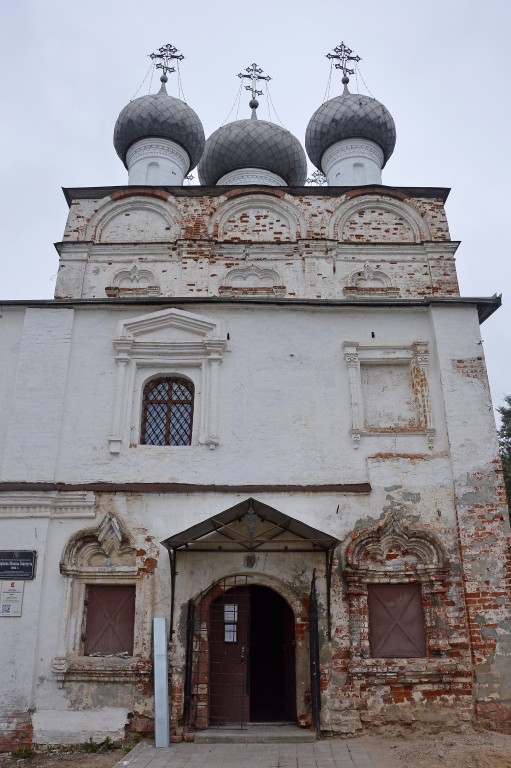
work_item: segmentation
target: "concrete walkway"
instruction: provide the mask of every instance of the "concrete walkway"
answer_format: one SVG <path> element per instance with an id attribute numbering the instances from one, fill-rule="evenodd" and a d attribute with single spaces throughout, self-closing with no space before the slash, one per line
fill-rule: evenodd
<path id="1" fill-rule="evenodd" d="M 327 739 L 313 743 L 238 743 L 206 744 L 184 743 L 174 744 L 170 747 L 157 749 L 150 743 L 140 743 L 117 764 L 114 768 L 241 768 L 320 768 L 378 768 L 368 753 L 356 740 Z"/>

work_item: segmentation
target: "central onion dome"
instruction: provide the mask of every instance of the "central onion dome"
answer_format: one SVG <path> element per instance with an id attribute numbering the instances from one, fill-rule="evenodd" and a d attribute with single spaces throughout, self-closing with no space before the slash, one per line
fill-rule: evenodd
<path id="1" fill-rule="evenodd" d="M 184 176 L 198 164 L 204 148 L 205 138 L 202 123 L 193 109 L 184 102 L 168 94 L 165 85 L 167 77 L 162 75 L 160 92 L 135 99 L 125 106 L 119 115 L 114 130 L 114 146 L 118 155 L 130 172 L 130 183 L 142 183 L 138 180 L 131 182 L 130 151 L 138 142 L 145 141 L 146 149 L 152 139 L 151 152 L 157 148 L 160 158 L 170 160 L 172 153 L 176 156 L 181 152 L 179 162 Z M 149 152 L 145 151 L 146 166 Z M 176 183 L 172 178 L 169 183 Z M 183 157 L 182 149 L 186 153 Z"/>
<path id="2" fill-rule="evenodd" d="M 257 119 L 256 110 L 258 103 L 254 97 L 250 102 L 253 117 L 226 124 L 218 129 L 207 139 L 203 156 L 198 168 L 200 181 L 203 185 L 212 186 L 219 184 L 245 184 L 256 183 L 274 185 L 303 186 L 306 180 L 307 166 L 305 153 L 298 139 L 286 129 L 274 123 Z"/>

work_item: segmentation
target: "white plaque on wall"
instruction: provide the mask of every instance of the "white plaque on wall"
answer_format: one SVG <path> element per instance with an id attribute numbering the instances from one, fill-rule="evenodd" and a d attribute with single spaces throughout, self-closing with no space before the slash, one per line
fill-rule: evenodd
<path id="1" fill-rule="evenodd" d="M 18 617 L 22 615 L 22 607 L 24 588 L 24 581 L 15 580 L 17 581 L 0 581 L 0 617 Z"/>

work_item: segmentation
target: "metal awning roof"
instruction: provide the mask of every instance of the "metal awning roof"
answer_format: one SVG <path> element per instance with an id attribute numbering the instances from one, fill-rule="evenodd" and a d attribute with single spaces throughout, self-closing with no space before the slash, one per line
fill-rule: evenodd
<path id="1" fill-rule="evenodd" d="M 327 633 L 329 638 L 331 633 L 330 604 L 331 578 L 335 548 L 340 542 L 337 538 L 310 526 L 251 497 L 230 508 L 162 541 L 169 553 L 170 562 L 172 595 L 170 627 L 172 637 L 174 626 L 176 559 L 178 553 L 205 552 L 212 554 L 276 552 L 285 553 L 316 553 L 325 555 L 325 568 L 327 600 Z"/>
<path id="2" fill-rule="evenodd" d="M 289 551 L 312 552 L 329 552 L 339 544 L 339 540 L 267 505 L 251 497 L 226 510 L 166 539 L 162 543 L 170 550 L 176 551 L 265 552 L 285 552 Z"/>

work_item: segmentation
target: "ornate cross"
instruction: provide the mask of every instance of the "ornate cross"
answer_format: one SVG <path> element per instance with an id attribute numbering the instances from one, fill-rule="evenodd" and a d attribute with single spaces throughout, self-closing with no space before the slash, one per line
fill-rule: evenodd
<path id="1" fill-rule="evenodd" d="M 175 68 L 170 65 L 171 60 L 176 60 L 180 61 L 184 59 L 184 55 L 178 53 L 178 49 L 170 44 L 166 44 L 158 49 L 158 52 L 150 54 L 150 58 L 154 61 L 157 59 L 161 60 L 155 65 L 158 68 L 163 70 L 163 76 L 164 76 L 175 71 Z"/>
<path id="2" fill-rule="evenodd" d="M 338 63 L 335 64 L 335 68 L 343 70 L 343 76 L 352 75 L 356 71 L 353 69 L 349 69 L 347 66 L 348 61 L 353 61 L 357 63 L 361 60 L 361 57 L 352 55 L 353 51 L 346 46 L 343 41 L 341 44 L 334 48 L 334 53 L 329 53 L 325 56 L 330 59 L 337 59 Z"/>
<path id="3" fill-rule="evenodd" d="M 245 89 L 252 92 L 252 99 L 255 99 L 257 95 L 262 95 L 263 91 L 257 90 L 257 82 L 260 80 L 270 81 L 272 77 L 262 75 L 263 71 L 255 62 L 244 70 L 249 74 L 239 73 L 238 78 L 246 78 L 251 80 L 251 85 L 246 85 Z"/>

